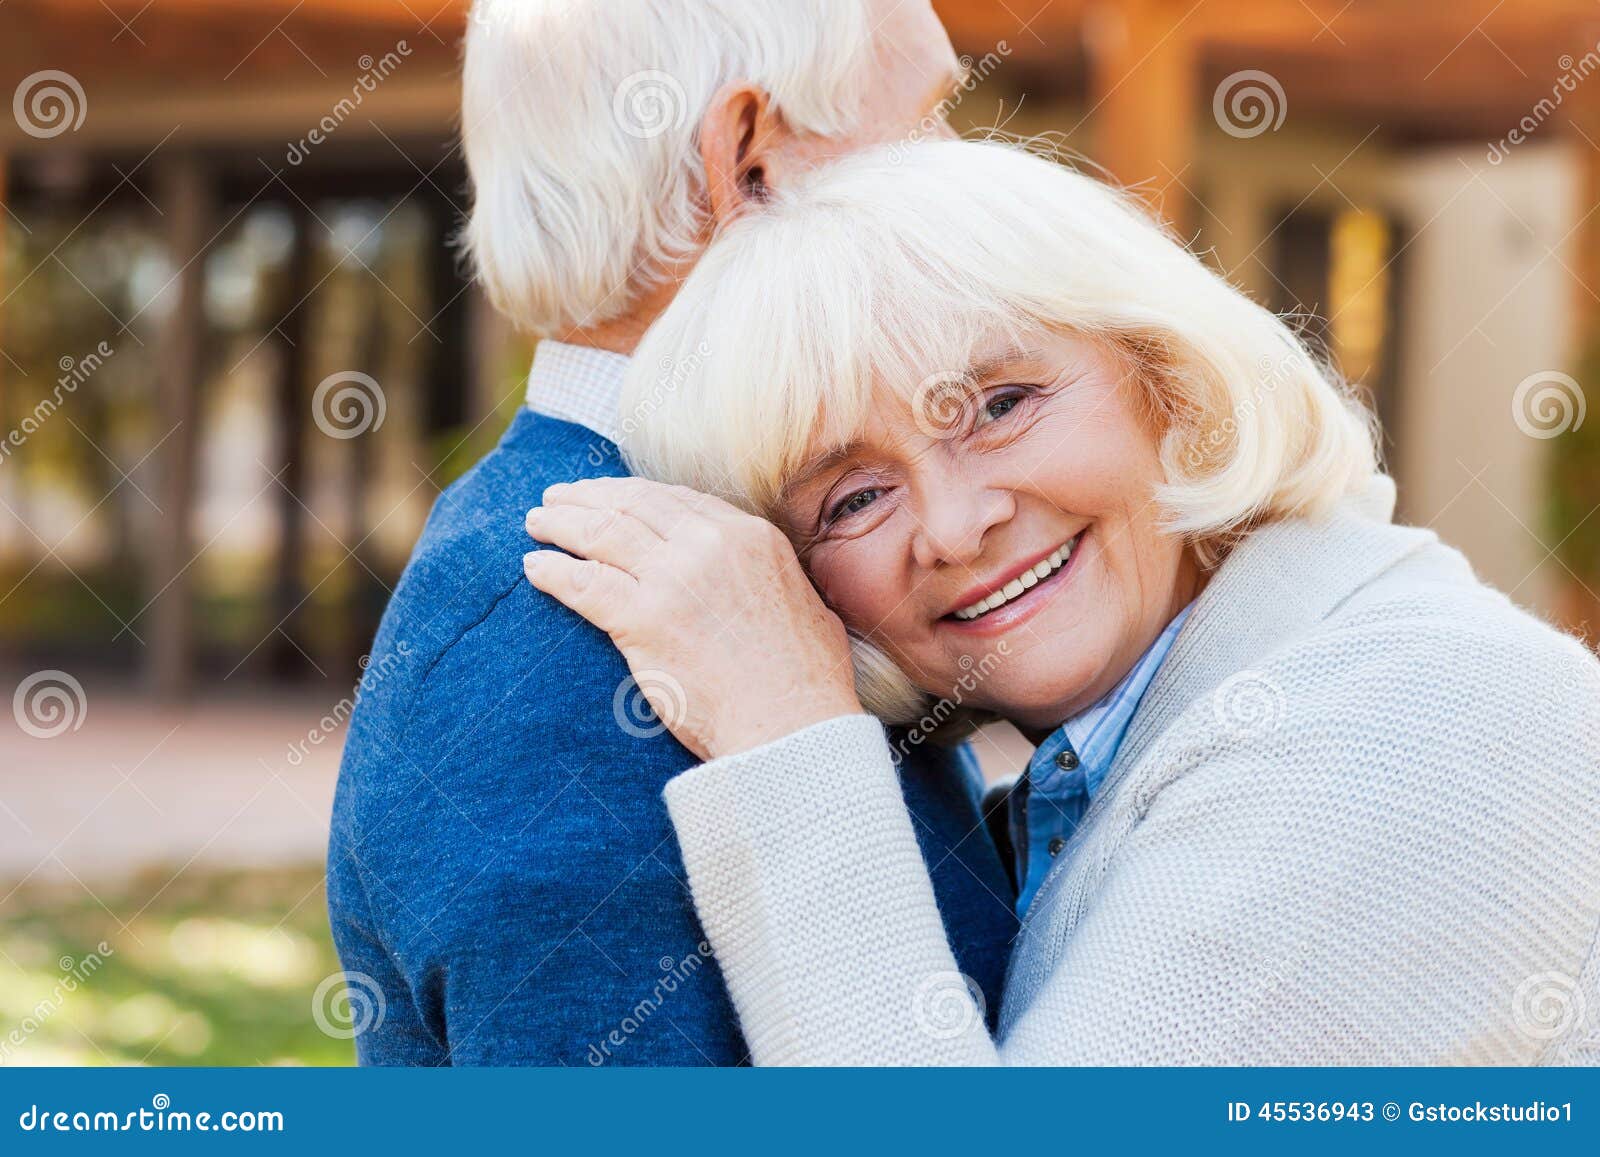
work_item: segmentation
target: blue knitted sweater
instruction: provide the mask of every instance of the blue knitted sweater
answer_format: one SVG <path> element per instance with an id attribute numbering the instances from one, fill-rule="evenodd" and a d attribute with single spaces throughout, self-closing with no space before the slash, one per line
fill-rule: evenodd
<path id="1" fill-rule="evenodd" d="M 521 411 L 496 449 L 441 496 L 384 617 L 358 697 L 338 782 L 328 861 L 329 908 L 338 950 L 358 1000 L 358 1058 L 368 1064 L 737 1064 L 748 1055 L 714 961 L 697 923 L 660 790 L 695 759 L 632 703 L 626 666 L 605 635 L 525 583 L 523 516 L 549 483 L 625 473 L 613 445 L 582 427 Z M 995 1008 L 1015 927 L 1012 887 L 979 815 L 980 784 L 970 754 L 916 749 L 902 767 L 903 786 L 960 966 Z"/>

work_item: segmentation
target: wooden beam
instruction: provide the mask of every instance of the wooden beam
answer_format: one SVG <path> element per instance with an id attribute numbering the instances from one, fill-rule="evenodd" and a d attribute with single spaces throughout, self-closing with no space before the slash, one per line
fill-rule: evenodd
<path id="1" fill-rule="evenodd" d="M 291 208 L 293 237 L 282 280 L 281 297 L 272 313 L 282 319 L 273 330 L 278 359 L 275 385 L 276 423 L 279 438 L 281 471 L 274 495 L 279 525 L 271 617 L 278 627 L 266 649 L 272 676 L 285 680 L 306 674 L 301 626 L 304 597 L 301 570 L 306 548 L 306 518 L 302 500 L 309 491 L 306 428 L 310 412 L 311 385 L 306 381 L 310 365 L 310 326 L 316 244 L 314 215 L 302 201 Z"/>
<path id="2" fill-rule="evenodd" d="M 7 249 L 6 244 L 10 229 L 10 218 L 6 202 L 9 158 L 5 152 L 0 151 L 0 302 L 4 302 L 10 292 L 5 276 L 7 265 Z M 8 431 L 6 399 L 9 395 L 7 384 L 9 360 L 0 356 L 0 438 L 7 436 Z M 0 351 L 5 351 L 5 308 L 0 304 Z"/>
<path id="3" fill-rule="evenodd" d="M 6 307 L 4 303 L 12 290 L 6 276 L 7 264 L 7 244 L 11 228 L 11 218 L 7 202 L 7 186 L 10 157 L 0 149 L 0 354 L 6 354 L 0 357 L 0 439 L 8 439 L 13 428 L 8 400 L 15 398 L 15 388 L 8 383 L 13 374 L 11 357 L 6 349 Z M 12 496 L 9 501 L 20 502 L 24 493 L 21 477 L 17 467 L 9 464 L 9 455 L 16 447 L 5 445 L 0 447 L 0 454 L 7 456 L 0 460 L 0 466 L 10 465 L 9 486 Z M 20 414 L 22 407 L 21 399 L 15 399 Z M 0 487 L 0 497 L 4 497 L 4 487 Z M 26 507 L 21 517 L 26 520 Z M 0 538 L 0 547 L 5 544 Z"/>
<path id="4" fill-rule="evenodd" d="M 284 14 L 299 10 L 311 15 L 330 14 L 348 18 L 392 22 L 403 21 L 419 25 L 426 22 L 443 30 L 464 21 L 473 0 L 402 0 L 283 0 L 162 0 L 160 7 L 170 11 L 194 10 L 210 14 L 233 12 L 245 14 L 258 12 Z M 111 0 L 110 4 L 98 0 L 48 0 L 51 8 L 69 12 L 75 8 L 89 11 L 118 10 L 131 14 L 142 12 L 148 5 L 142 0 Z"/>
<path id="5" fill-rule="evenodd" d="M 203 160 L 191 153 L 177 153 L 163 162 L 157 176 L 158 198 L 166 222 L 168 253 L 175 269 L 176 299 L 164 333 L 158 403 L 162 433 L 167 435 L 159 455 L 161 519 L 151 553 L 150 635 L 145 641 L 147 678 L 158 697 L 169 700 L 185 697 L 193 686 L 193 520 L 198 442 L 199 391 L 202 383 L 205 317 L 203 307 L 205 251 L 213 232 L 212 178 Z"/>
<path id="6" fill-rule="evenodd" d="M 1118 182 L 1133 188 L 1180 231 L 1192 218 L 1187 182 L 1193 179 L 1188 169 L 1193 154 L 1198 75 L 1196 40 L 1189 19 L 1195 7 L 1180 0 L 1110 0 L 1090 13 L 1085 30 L 1089 58 L 1091 111 L 1095 144 L 1093 156 Z"/>
<path id="7" fill-rule="evenodd" d="M 1335 0 L 1207 0 L 1196 18 L 1205 41 L 1260 48 L 1283 47 L 1318 47 L 1351 57 L 1387 43 L 1409 47 L 1429 68 L 1470 41 L 1491 44 L 1535 30 L 1548 34 L 1574 30 L 1596 16 L 1592 0 L 1519 0 L 1514 4 L 1495 0 L 1394 0 L 1390 3 L 1351 3 Z"/>

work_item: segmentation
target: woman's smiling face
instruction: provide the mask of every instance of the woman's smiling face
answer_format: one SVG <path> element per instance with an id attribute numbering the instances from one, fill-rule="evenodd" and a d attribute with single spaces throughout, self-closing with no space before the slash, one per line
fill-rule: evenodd
<path id="1" fill-rule="evenodd" d="M 1121 356 L 1098 344 L 1069 336 L 1049 336 L 971 369 L 961 390 L 965 403 L 946 412 L 947 398 L 885 398 L 851 447 L 818 460 L 789 484 L 778 512 L 816 586 L 848 626 L 881 647 L 920 688 L 947 697 L 975 670 L 987 672 L 975 689 L 960 693 L 964 704 L 996 711 L 1029 732 L 1049 731 L 1111 690 L 1201 586 L 1200 569 L 1181 539 L 1162 530 L 1154 494 L 1162 479 L 1156 426 L 1144 389 Z"/>

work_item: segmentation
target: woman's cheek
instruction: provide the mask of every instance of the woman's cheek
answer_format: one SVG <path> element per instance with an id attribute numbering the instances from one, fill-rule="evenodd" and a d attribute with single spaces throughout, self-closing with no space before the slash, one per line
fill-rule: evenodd
<path id="1" fill-rule="evenodd" d="M 860 558 L 852 558 L 851 543 L 830 543 L 817 546 L 806 560 L 806 569 L 825 602 L 838 614 L 848 627 L 859 628 L 863 622 L 871 622 L 871 608 L 864 604 L 873 597 L 875 584 L 869 571 Z"/>
<path id="2" fill-rule="evenodd" d="M 1123 441 L 1086 436 L 1080 429 L 1073 436 L 1059 440 L 1040 454 L 1028 472 L 1029 488 L 1043 493 L 1058 509 L 1088 518 L 1100 518 L 1121 509 L 1136 495 L 1139 503 L 1147 502 L 1153 487 L 1139 446 Z"/>

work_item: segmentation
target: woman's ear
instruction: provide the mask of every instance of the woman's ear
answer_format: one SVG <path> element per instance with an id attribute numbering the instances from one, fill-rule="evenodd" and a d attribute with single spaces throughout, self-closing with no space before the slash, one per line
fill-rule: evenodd
<path id="1" fill-rule="evenodd" d="M 700 125 L 700 147 L 714 229 L 723 226 L 750 206 L 765 201 L 774 186 L 774 178 L 781 165 L 780 156 L 793 137 L 766 91 L 750 83 L 738 82 L 725 85 L 713 96 Z"/>

